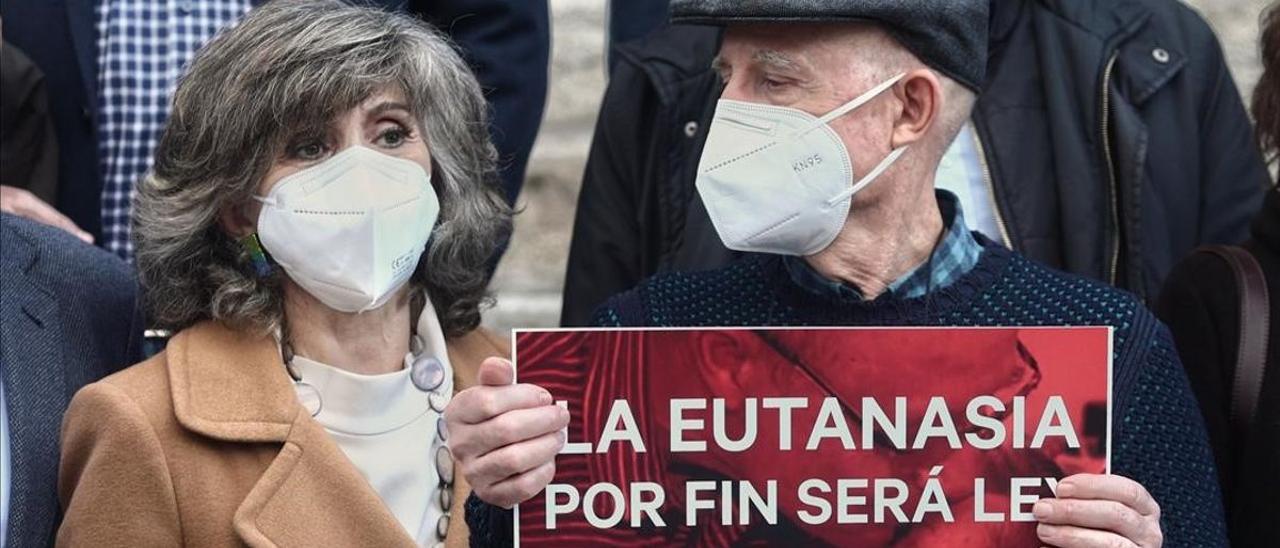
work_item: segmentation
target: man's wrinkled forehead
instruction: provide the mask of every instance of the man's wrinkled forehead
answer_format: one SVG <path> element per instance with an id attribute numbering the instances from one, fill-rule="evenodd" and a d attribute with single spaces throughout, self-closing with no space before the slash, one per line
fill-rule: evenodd
<path id="1" fill-rule="evenodd" d="M 739 70 L 748 66 L 800 77 L 807 77 L 845 65 L 859 54 L 859 49 L 868 47 L 872 43 L 870 39 L 878 35 L 873 25 L 861 24 L 786 23 L 782 24 L 755 24 L 733 25 L 727 27 L 719 54 L 712 66 L 721 73 L 731 70 Z"/>

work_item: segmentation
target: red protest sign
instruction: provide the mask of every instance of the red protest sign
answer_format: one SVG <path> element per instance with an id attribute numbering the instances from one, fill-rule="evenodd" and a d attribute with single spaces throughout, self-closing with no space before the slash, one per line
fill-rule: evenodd
<path id="1" fill-rule="evenodd" d="M 1109 472 L 1111 332 L 1109 328 L 843 328 L 835 329 L 730 329 L 519 331 L 515 336 L 519 382 L 540 384 L 571 411 L 568 444 L 557 460 L 557 475 L 545 491 L 518 507 L 516 539 L 520 546 L 671 545 L 857 545 L 861 546 L 1038 545 L 1030 507 L 1040 498 L 1051 496 L 1057 479 L 1077 473 Z"/>

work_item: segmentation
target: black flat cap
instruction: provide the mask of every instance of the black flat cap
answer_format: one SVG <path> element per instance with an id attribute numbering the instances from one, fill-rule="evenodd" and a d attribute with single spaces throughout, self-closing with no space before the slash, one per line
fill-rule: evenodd
<path id="1" fill-rule="evenodd" d="M 892 35 L 923 62 L 975 91 L 980 91 L 985 78 L 987 52 L 990 0 L 672 0 L 671 5 L 672 23 L 723 25 L 737 23 L 861 22 L 878 24 Z"/>

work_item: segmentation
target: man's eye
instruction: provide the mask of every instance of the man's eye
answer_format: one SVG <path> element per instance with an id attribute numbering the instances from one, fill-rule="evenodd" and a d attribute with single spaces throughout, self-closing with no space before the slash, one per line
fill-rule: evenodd
<path id="1" fill-rule="evenodd" d="M 784 89 L 787 85 L 787 83 L 783 81 L 772 79 L 765 79 L 764 84 L 765 88 L 772 91 L 776 91 Z"/>

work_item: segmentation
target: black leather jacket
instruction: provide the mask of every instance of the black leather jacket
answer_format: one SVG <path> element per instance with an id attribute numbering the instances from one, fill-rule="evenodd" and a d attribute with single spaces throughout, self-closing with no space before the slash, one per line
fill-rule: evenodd
<path id="1" fill-rule="evenodd" d="M 1175 0 L 994 0 L 988 79 L 973 116 L 1007 246 L 1047 265 L 1111 283 L 1150 299 L 1178 260 L 1200 244 L 1239 242 L 1246 237 L 1249 220 L 1260 207 L 1269 178 L 1252 136 L 1252 128 L 1214 33 L 1197 13 Z M 562 324 L 583 325 L 598 304 L 659 271 L 713 269 L 735 258 L 722 245 L 694 188 L 695 171 L 721 84 L 709 66 L 720 44 L 715 28 L 672 26 L 641 42 L 622 46 L 604 103 L 583 182 L 568 268 Z"/>

